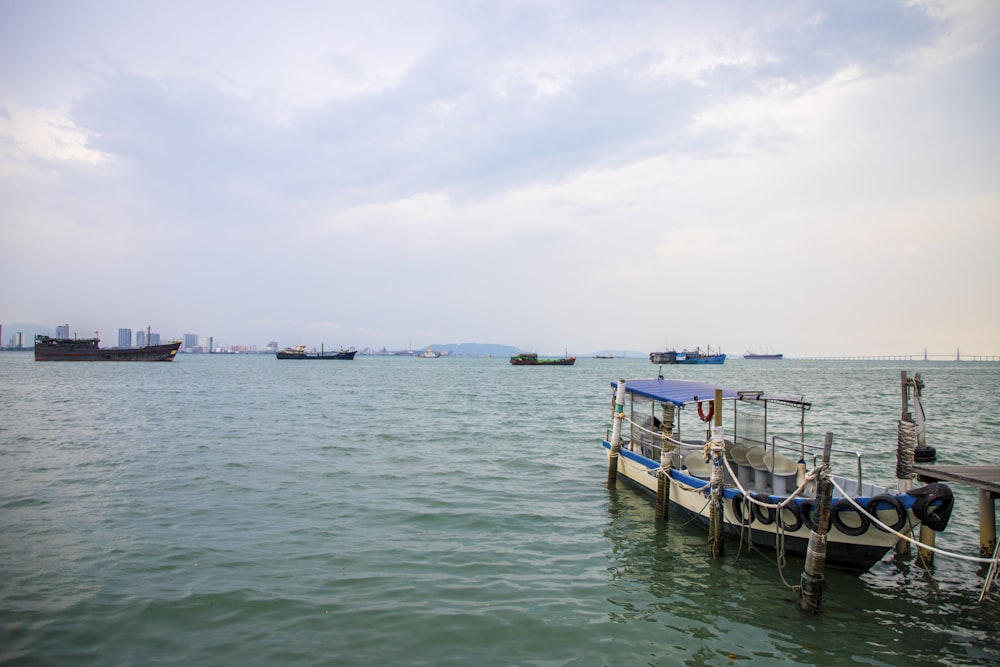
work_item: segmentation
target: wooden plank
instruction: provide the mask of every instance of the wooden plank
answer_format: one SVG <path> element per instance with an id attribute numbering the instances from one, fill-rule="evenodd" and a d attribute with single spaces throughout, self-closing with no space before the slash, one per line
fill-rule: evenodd
<path id="1" fill-rule="evenodd" d="M 920 481 L 950 481 L 970 485 L 988 491 L 994 499 L 1000 496 L 1000 466 L 994 465 L 918 465 L 914 467 Z"/>

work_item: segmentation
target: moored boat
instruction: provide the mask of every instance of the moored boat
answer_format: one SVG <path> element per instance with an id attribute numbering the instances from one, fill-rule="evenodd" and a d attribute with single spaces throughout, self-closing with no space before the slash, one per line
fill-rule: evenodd
<path id="1" fill-rule="evenodd" d="M 725 535 L 794 555 L 806 556 L 811 533 L 818 525 L 822 497 L 816 492 L 821 481 L 833 488 L 826 533 L 826 565 L 860 575 L 879 562 L 903 535 L 922 525 L 936 532 L 946 528 L 954 502 L 950 488 L 937 482 L 913 489 L 913 453 L 917 443 L 916 428 L 905 408 L 900 430 L 896 487 L 880 486 L 862 479 L 862 454 L 830 445 L 806 442 L 805 415 L 812 405 L 799 397 L 774 396 L 757 390 L 719 389 L 712 384 L 659 378 L 612 382 L 615 428 L 603 442 L 609 461 L 609 479 L 621 478 L 669 506 L 669 511 L 710 528 L 713 502 Z M 820 460 L 825 445 L 832 454 L 829 467 Z M 834 473 L 837 466 L 849 465 L 850 474 Z"/>
<path id="2" fill-rule="evenodd" d="M 656 351 L 649 354 L 650 361 L 654 364 L 673 364 L 677 363 L 678 353 L 674 350 L 669 350 L 667 351 Z"/>
<path id="3" fill-rule="evenodd" d="M 35 361 L 139 361 L 150 362 L 154 361 L 167 362 L 173 361 L 182 343 L 181 341 L 174 341 L 169 343 L 131 348 L 99 348 L 100 338 L 60 338 L 41 335 L 35 335 L 34 356 Z"/>
<path id="4" fill-rule="evenodd" d="M 353 360 L 357 352 L 357 349 L 341 349 L 336 352 L 326 353 L 321 345 L 321 352 L 307 352 L 305 344 L 301 344 L 286 348 L 276 353 L 277 359 L 288 360 L 288 359 L 315 360 Z"/>
<path id="5" fill-rule="evenodd" d="M 546 358 L 539 358 L 536 353 L 522 353 L 510 357 L 509 364 L 517 366 L 526 365 L 565 366 L 572 365 L 576 362 L 576 357 Z"/>

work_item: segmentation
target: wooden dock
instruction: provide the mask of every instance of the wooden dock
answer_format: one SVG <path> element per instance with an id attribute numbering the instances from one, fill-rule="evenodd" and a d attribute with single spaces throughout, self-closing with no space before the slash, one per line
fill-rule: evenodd
<path id="1" fill-rule="evenodd" d="M 980 554 L 984 557 L 991 557 L 996 546 L 997 535 L 995 499 L 1000 498 L 1000 465 L 915 465 L 914 469 L 920 481 L 929 482 L 955 482 L 978 488 L 979 500 Z"/>

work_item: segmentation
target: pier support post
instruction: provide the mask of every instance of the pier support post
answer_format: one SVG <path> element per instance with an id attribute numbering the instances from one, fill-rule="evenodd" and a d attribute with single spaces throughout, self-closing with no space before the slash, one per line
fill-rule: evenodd
<path id="1" fill-rule="evenodd" d="M 626 383 L 624 379 L 619 379 L 614 404 L 612 437 L 611 440 L 611 449 L 609 455 L 608 484 L 612 486 L 616 484 L 618 463 L 622 441 L 621 433 L 624 416 L 624 405 L 625 387 Z"/>
<path id="2" fill-rule="evenodd" d="M 929 547 L 935 547 L 936 531 L 921 523 L 919 531 L 919 541 L 920 545 L 925 545 Z M 924 546 L 918 546 L 917 551 L 919 556 L 925 564 L 930 565 L 933 563 L 934 553 L 931 549 L 925 549 Z"/>
<path id="3" fill-rule="evenodd" d="M 984 558 L 989 558 L 993 557 L 996 547 L 997 540 L 996 511 L 995 504 L 989 491 L 985 489 L 979 489 L 978 493 L 979 497 L 980 551 L 980 556 Z"/>
<path id="4" fill-rule="evenodd" d="M 656 520 L 667 520 L 669 516 L 669 506 L 671 477 L 670 475 L 672 446 L 668 447 L 668 439 L 672 437 L 674 421 L 674 408 L 672 404 L 664 403 L 661 420 L 661 445 L 660 468 L 657 479 Z"/>
<path id="5" fill-rule="evenodd" d="M 822 600 L 826 587 L 824 574 L 832 492 L 833 488 L 829 476 L 829 464 L 832 451 L 833 432 L 827 432 L 825 436 L 821 470 L 817 484 L 816 527 L 810 534 L 806 557 L 806 561 L 800 584 L 797 603 L 800 611 L 809 615 L 817 615 L 821 610 Z"/>
<path id="6" fill-rule="evenodd" d="M 666 521 L 669 517 L 669 506 L 671 477 L 669 472 L 671 465 L 669 453 L 661 453 L 661 466 L 658 472 L 657 481 L 656 511 L 655 514 L 656 520 L 661 520 Z"/>
<path id="7" fill-rule="evenodd" d="M 715 420 L 709 445 L 706 449 L 706 457 L 710 456 L 712 464 L 710 480 L 711 492 L 709 511 L 709 537 L 708 541 L 710 554 L 714 557 L 721 557 L 724 552 L 724 535 L 723 474 L 723 466 L 722 457 L 725 452 L 724 431 L 721 424 L 722 398 L 722 389 L 716 389 L 714 398 Z"/>

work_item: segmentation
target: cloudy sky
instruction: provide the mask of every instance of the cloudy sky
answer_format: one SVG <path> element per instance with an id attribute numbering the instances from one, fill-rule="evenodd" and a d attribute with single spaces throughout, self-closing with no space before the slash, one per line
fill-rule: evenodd
<path id="1" fill-rule="evenodd" d="M 791 355 L 1000 353 L 1000 4 L 994 0 L 797 2 L 579 1 L 172 2 L 0 0 L 0 322 L 68 323 L 81 336 L 99 330 L 108 344 L 118 327 L 152 328 L 169 337 L 191 332 L 231 344 L 421 347 L 431 343 L 503 343 L 545 353 L 716 345 L 733 354 L 768 349 Z"/>

